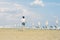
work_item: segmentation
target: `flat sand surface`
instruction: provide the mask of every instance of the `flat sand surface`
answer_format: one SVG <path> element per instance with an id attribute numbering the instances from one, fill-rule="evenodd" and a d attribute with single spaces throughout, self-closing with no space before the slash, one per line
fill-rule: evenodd
<path id="1" fill-rule="evenodd" d="M 60 30 L 27 30 L 29 29 L 22 31 L 23 30 L 13 29 L 6 29 L 2 28 L 4 29 L 0 29 L 0 40 L 60 40 Z"/>

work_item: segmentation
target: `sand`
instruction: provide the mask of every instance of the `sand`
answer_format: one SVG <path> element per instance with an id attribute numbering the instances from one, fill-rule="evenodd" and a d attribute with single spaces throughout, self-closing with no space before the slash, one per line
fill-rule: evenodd
<path id="1" fill-rule="evenodd" d="M 1 29 L 0 30 L 0 40 L 60 40 L 60 30 L 30 30 L 26 29 L 23 31 L 19 29 L 20 30 L 16 29 L 11 29 L 7 28 L 9 29 L 4 28 L 6 29 L 3 28 Z"/>

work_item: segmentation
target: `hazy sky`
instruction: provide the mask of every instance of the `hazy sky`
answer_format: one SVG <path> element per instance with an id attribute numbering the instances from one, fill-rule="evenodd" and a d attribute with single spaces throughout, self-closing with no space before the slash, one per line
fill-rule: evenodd
<path id="1" fill-rule="evenodd" d="M 59 24 L 60 26 L 60 0 L 0 0 L 0 24 L 1 28 L 3 26 L 13 26 L 18 25 L 16 26 L 21 26 L 21 21 L 20 21 L 23 14 L 25 16 L 26 20 L 26 26 L 31 26 L 31 25 L 33 22 L 36 26 L 38 22 L 41 22 L 41 25 L 45 25 L 45 22 L 48 21 L 49 23 L 47 24 L 51 25 L 55 25 L 56 23 L 55 22 L 58 17 Z"/>

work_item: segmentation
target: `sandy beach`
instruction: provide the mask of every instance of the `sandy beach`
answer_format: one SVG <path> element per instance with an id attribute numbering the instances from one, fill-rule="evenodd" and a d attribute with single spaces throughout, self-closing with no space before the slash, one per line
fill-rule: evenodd
<path id="1" fill-rule="evenodd" d="M 0 30 L 0 40 L 60 40 L 60 30 L 28 30 L 28 29 L 23 31 L 19 29 L 11 29 L 7 28 L 9 29 L 4 28 L 6 29 L 3 28 L 1 29 Z"/>

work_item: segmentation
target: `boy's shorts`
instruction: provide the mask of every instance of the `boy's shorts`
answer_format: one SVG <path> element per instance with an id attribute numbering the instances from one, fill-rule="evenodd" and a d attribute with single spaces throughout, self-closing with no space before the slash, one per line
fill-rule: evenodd
<path id="1" fill-rule="evenodd" d="M 25 23 L 24 22 L 21 24 L 25 26 Z"/>

